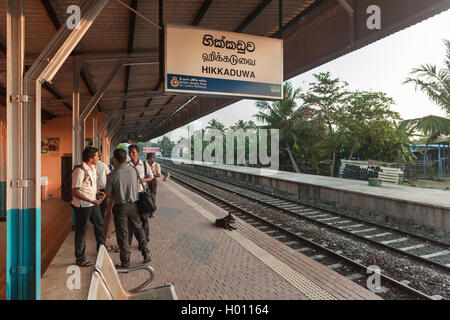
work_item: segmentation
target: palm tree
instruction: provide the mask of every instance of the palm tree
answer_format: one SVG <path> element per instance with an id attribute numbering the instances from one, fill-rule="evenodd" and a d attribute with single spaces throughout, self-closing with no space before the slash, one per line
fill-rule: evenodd
<path id="1" fill-rule="evenodd" d="M 207 126 L 206 129 L 213 129 L 221 131 L 223 133 L 225 133 L 226 128 L 224 124 L 223 124 L 219 121 L 218 120 L 213 118 L 209 121 Z"/>
<path id="2" fill-rule="evenodd" d="M 241 120 L 240 120 L 238 121 L 237 121 L 234 125 L 230 127 L 230 129 L 235 130 L 239 129 L 243 129 L 243 130 L 247 129 L 247 123 L 245 121 Z"/>
<path id="3" fill-rule="evenodd" d="M 428 97 L 450 115 L 450 40 L 444 40 L 446 48 L 446 57 L 444 61 L 444 67 L 440 70 L 434 65 L 426 64 L 412 70 L 410 75 L 417 75 L 416 78 L 409 78 L 403 83 L 414 83 L 416 87 L 428 95 Z"/>
<path id="4" fill-rule="evenodd" d="M 250 120 L 249 120 L 246 125 L 247 127 L 247 129 L 256 129 L 257 127 L 256 123 L 254 121 Z"/>
<path id="5" fill-rule="evenodd" d="M 301 88 L 294 89 L 292 84 L 286 81 L 283 85 L 283 99 L 270 103 L 266 101 L 258 101 L 255 106 L 260 110 L 255 116 L 257 120 L 267 124 L 266 128 L 279 129 L 280 131 L 280 144 L 282 144 L 286 147 L 292 167 L 296 172 L 300 172 L 293 156 L 292 151 L 290 146 L 294 144 L 296 140 L 296 137 L 294 133 L 294 121 L 301 116 L 301 108 L 298 107 L 297 100 L 300 96 Z"/>
<path id="6" fill-rule="evenodd" d="M 242 120 L 239 120 L 232 126 L 229 128 L 233 130 L 242 129 L 245 131 L 248 129 L 256 129 L 257 127 L 255 123 L 251 120 L 247 122 Z"/>
<path id="7" fill-rule="evenodd" d="M 425 117 L 421 118 L 406 120 L 401 123 L 400 127 L 408 129 L 412 132 L 416 131 L 421 133 L 427 137 L 425 151 L 425 155 L 428 150 L 428 145 L 434 142 L 441 136 L 445 136 L 450 135 L 450 119 L 442 117 L 430 115 Z"/>

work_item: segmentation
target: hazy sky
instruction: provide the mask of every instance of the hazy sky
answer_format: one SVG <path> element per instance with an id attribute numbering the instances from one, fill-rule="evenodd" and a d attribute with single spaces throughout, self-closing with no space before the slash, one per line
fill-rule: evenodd
<path id="1" fill-rule="evenodd" d="M 404 85 L 403 81 L 407 78 L 411 69 L 429 63 L 442 67 L 446 52 L 443 39 L 450 39 L 450 10 L 391 35 L 370 45 L 353 52 L 291 79 L 295 87 L 301 87 L 304 92 L 308 89 L 308 83 L 313 81 L 313 74 L 321 72 L 330 71 L 333 78 L 337 77 L 349 83 L 350 89 L 381 91 L 386 92 L 397 103 L 391 108 L 400 113 L 402 119 L 409 119 L 421 117 L 431 114 L 441 116 L 446 116 L 444 112 L 428 99 L 426 95 L 416 90 L 413 84 Z M 210 119 L 215 118 L 224 123 L 227 127 L 232 125 L 239 120 L 252 120 L 257 122 L 253 115 L 257 113 L 254 100 L 241 100 L 241 101 L 210 114 L 189 124 L 196 129 L 205 127 Z M 183 129 L 186 130 L 187 126 L 167 134 L 172 140 L 178 140 Z"/>

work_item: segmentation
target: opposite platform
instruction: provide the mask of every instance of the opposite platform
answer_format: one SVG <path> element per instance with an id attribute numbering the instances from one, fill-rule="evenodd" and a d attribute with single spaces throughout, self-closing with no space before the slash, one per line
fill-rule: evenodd
<path id="1" fill-rule="evenodd" d="M 379 187 L 369 186 L 367 181 L 363 181 L 339 178 L 255 168 L 185 160 L 174 160 L 161 157 L 158 161 L 172 165 L 181 163 L 185 166 L 192 167 L 210 174 L 229 178 L 237 182 L 260 188 L 267 191 L 289 196 L 311 204 L 319 206 L 325 209 L 335 209 L 357 217 L 364 216 L 379 222 L 385 222 L 392 221 L 409 228 L 416 229 L 426 229 L 430 232 L 450 238 L 450 191 L 419 188 L 386 183 Z"/>

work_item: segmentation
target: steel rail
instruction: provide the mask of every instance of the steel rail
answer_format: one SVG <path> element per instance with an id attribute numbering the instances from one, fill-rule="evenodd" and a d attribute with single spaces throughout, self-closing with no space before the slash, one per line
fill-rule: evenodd
<path id="1" fill-rule="evenodd" d="M 312 247 L 337 259 L 342 261 L 348 265 L 350 265 L 358 270 L 365 272 L 370 269 L 368 267 L 345 256 L 331 250 L 321 245 L 301 236 L 258 216 L 253 213 L 226 200 L 218 196 L 213 194 L 209 191 L 194 185 L 175 176 L 171 172 L 171 178 L 191 188 L 216 200 L 237 211 L 256 219 L 269 226 L 299 241 L 306 243 Z M 428 300 L 435 300 L 434 298 L 420 291 L 406 285 L 392 278 L 380 273 L 380 277 L 387 282 L 417 297 Z"/>
<path id="2" fill-rule="evenodd" d="M 240 193 L 239 196 L 258 202 L 277 210 L 281 210 L 300 219 L 303 219 L 308 221 L 333 230 L 369 243 L 384 249 L 393 251 L 398 254 L 405 255 L 426 264 L 434 266 L 446 272 L 450 272 L 450 268 L 447 266 L 420 256 L 396 248 L 351 232 L 308 217 L 303 215 L 300 215 L 288 209 L 272 204 L 268 203 L 265 201 L 251 196 Z M 326 212 L 330 212 L 330 214 L 337 214 L 333 212 L 324 209 L 303 204 L 302 205 Z M 234 192 L 234 191 L 222 186 L 215 185 L 216 187 L 229 192 Z M 397 232 L 397 229 L 391 229 L 374 224 L 379 228 L 389 230 L 393 232 Z M 247 187 L 239 186 L 240 188 L 247 189 L 253 192 L 255 192 Z M 354 218 L 341 214 L 343 216 L 347 219 L 352 219 Z M 362 223 L 372 224 L 365 221 L 365 220 L 358 220 Z M 191 178 L 199 180 L 205 183 L 205 181 L 191 176 Z M 412 238 L 417 237 L 414 235 L 405 233 Z M 448 245 L 444 244 L 439 244 L 444 246 L 448 249 Z M 271 194 L 265 194 L 268 196 L 277 197 Z M 179 169 L 172 168 L 174 170 L 180 172 Z M 291 201 L 293 200 L 281 199 L 285 201 Z M 221 179 L 214 177 L 216 181 Z M 206 176 L 203 173 L 202 176 Z M 186 173 L 181 173 L 186 175 Z"/>

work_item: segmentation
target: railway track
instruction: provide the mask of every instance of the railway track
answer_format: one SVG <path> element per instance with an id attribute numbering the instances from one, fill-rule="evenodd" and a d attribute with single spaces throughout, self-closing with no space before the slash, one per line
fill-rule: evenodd
<path id="1" fill-rule="evenodd" d="M 403 231 L 357 218 L 351 217 L 335 211 L 326 210 L 322 208 L 284 197 L 259 190 L 250 189 L 249 187 L 216 177 L 212 178 L 204 174 L 189 172 L 170 166 L 170 171 L 181 173 L 191 178 L 211 184 L 225 191 L 237 193 L 241 196 L 269 207 L 302 219 L 347 235 L 387 250 L 403 255 L 427 265 L 432 266 L 450 274 L 450 245 L 446 243 L 416 235 Z"/>
<path id="2" fill-rule="evenodd" d="M 274 238 L 324 264 L 363 286 L 367 286 L 365 282 L 367 277 L 368 266 L 363 265 L 360 261 L 353 260 L 339 252 L 336 252 L 320 244 L 313 241 L 305 234 L 298 232 L 292 228 L 263 217 L 235 202 L 228 200 L 224 197 L 212 191 L 212 188 L 198 186 L 198 183 L 209 184 L 208 178 L 202 177 L 199 182 L 200 177 L 192 178 L 193 173 L 184 174 L 170 166 L 171 177 L 186 187 L 199 193 L 210 201 L 217 204 L 229 212 L 239 217 L 260 230 L 274 237 Z M 433 299 L 432 297 L 409 286 L 385 275 L 381 273 L 380 276 L 383 285 L 377 293 L 384 298 L 393 296 L 405 299 Z M 223 189 L 216 186 L 217 180 L 213 187 Z M 168 166 L 162 164 L 163 169 Z M 236 193 L 236 190 L 227 192 Z M 187 181 L 193 179 L 194 183 Z"/>

